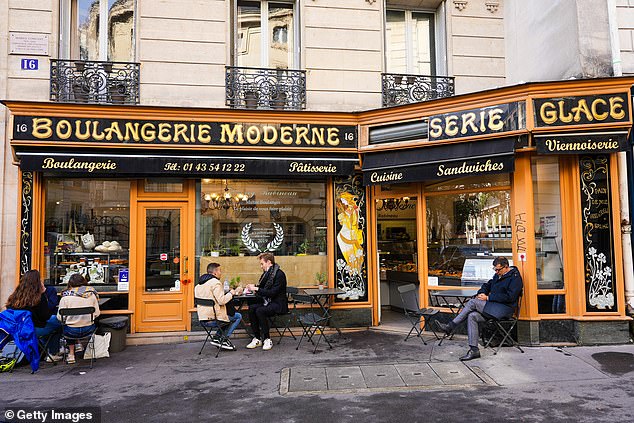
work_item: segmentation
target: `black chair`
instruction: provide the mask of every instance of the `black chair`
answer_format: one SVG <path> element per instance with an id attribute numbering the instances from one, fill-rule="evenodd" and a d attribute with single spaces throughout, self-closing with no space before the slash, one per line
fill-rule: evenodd
<path id="1" fill-rule="evenodd" d="M 296 302 L 292 299 L 291 294 L 298 294 L 299 290 L 295 287 L 287 287 L 286 291 L 287 295 L 288 305 L 289 305 L 287 313 L 282 313 L 269 317 L 270 327 L 276 330 L 279 337 L 277 344 L 279 345 L 283 338 L 285 333 L 288 331 L 294 340 L 298 340 L 291 330 L 291 323 L 297 319 L 296 310 Z M 280 325 L 278 325 L 278 319 L 282 319 L 284 323 L 283 329 L 280 332 Z"/>
<path id="2" fill-rule="evenodd" d="M 40 351 L 40 360 L 44 360 L 48 357 L 50 361 L 53 365 L 57 365 L 57 361 L 56 363 L 51 356 L 50 352 L 48 350 L 48 346 L 52 339 L 57 333 L 52 333 L 42 337 L 37 337 L 38 344 Z"/>
<path id="3" fill-rule="evenodd" d="M 325 327 L 329 317 L 320 313 L 321 310 L 314 307 L 315 303 L 315 299 L 311 296 L 303 294 L 290 294 L 295 305 L 300 304 L 306 304 L 310 306 L 309 312 L 302 313 L 296 318 L 302 330 L 302 334 L 296 349 L 297 351 L 301 345 L 303 339 L 306 338 L 314 345 L 313 354 L 315 353 L 322 338 L 332 350 L 332 345 L 324 333 Z M 316 344 L 313 340 L 316 333 L 319 333 Z"/>
<path id="4" fill-rule="evenodd" d="M 4 349 L 9 342 L 13 341 L 13 337 L 3 329 L 0 329 L 0 354 L 0 372 L 12 372 L 14 367 L 16 363 L 20 360 L 22 353 L 17 347 L 9 353 L 5 353 Z"/>
<path id="5" fill-rule="evenodd" d="M 482 339 L 485 348 L 488 348 L 495 339 L 500 337 L 502 338 L 497 347 L 493 347 L 495 356 L 501 347 L 509 340 L 512 344 L 509 346 L 515 346 L 522 354 L 524 351 L 519 344 L 519 342 L 513 336 L 513 332 L 517 324 L 521 307 L 521 302 L 523 294 L 521 294 L 518 299 L 514 314 L 506 318 L 498 319 L 489 315 L 484 315 L 487 319 L 487 321 L 483 323 L 484 327 L 483 329 L 492 328 L 489 338 L 485 340 L 485 330 L 482 330 Z"/>
<path id="6" fill-rule="evenodd" d="M 95 307 L 90 306 L 88 307 L 64 308 L 60 308 L 58 312 L 62 319 L 62 327 L 68 327 L 67 323 L 68 317 L 75 316 L 90 315 L 90 321 L 94 326 L 94 319 Z M 68 341 L 78 342 L 87 341 L 86 351 L 90 348 L 92 348 L 92 353 L 90 361 L 90 368 L 93 369 L 93 362 L 95 358 L 94 335 L 95 337 L 96 327 L 87 335 L 79 337 L 70 336 L 63 333 L 61 340 L 64 347 L 64 358 L 66 361 L 67 355 L 65 342 Z"/>
<path id="7" fill-rule="evenodd" d="M 424 345 L 428 345 L 427 344 L 423 337 L 423 329 L 420 328 L 421 318 L 424 318 L 424 326 L 431 329 L 436 339 L 440 339 L 430 323 L 428 319 L 432 316 L 438 313 L 438 309 L 426 308 L 420 308 L 417 292 L 417 287 L 413 284 L 405 284 L 407 285 L 402 285 L 397 288 L 402 302 L 405 315 L 412 325 L 412 326 L 405 340 L 406 342 L 414 331 L 416 331 L 416 336 L 420 338 Z"/>
<path id="8" fill-rule="evenodd" d="M 217 350 L 215 357 L 217 358 L 222 348 L 223 343 L 228 343 L 235 351 L 235 347 L 231 342 L 226 334 L 225 329 L 231 324 L 228 322 L 218 320 L 215 311 L 215 301 L 212 299 L 195 298 L 194 301 L 196 306 L 202 306 L 211 307 L 214 311 L 214 318 L 209 320 L 202 320 L 198 322 L 205 331 L 207 335 L 199 352 L 199 356 L 201 354 L 207 342 L 215 337 L 212 332 L 215 328 L 220 335 L 217 341 L 218 341 Z"/>

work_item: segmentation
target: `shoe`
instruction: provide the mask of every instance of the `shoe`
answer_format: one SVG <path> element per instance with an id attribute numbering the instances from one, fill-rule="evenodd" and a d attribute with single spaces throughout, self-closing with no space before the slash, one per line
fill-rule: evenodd
<path id="1" fill-rule="evenodd" d="M 453 331 L 455 327 L 451 322 L 446 324 L 441 322 L 437 321 L 437 325 L 446 335 L 450 335 Z"/>
<path id="2" fill-rule="evenodd" d="M 460 361 L 468 361 L 473 359 L 480 358 L 481 356 L 479 349 L 470 349 L 464 356 L 460 357 Z"/>
<path id="3" fill-rule="evenodd" d="M 222 343 L 221 348 L 227 350 L 231 350 L 235 351 L 236 349 L 236 347 L 228 340 L 224 340 Z"/>
<path id="4" fill-rule="evenodd" d="M 263 350 L 267 351 L 271 349 L 272 349 L 273 344 L 271 339 L 268 338 L 264 340 L 263 346 Z"/>
<path id="5" fill-rule="evenodd" d="M 49 363 L 54 362 L 58 362 L 62 360 L 63 360 L 63 354 L 61 355 L 51 354 L 47 354 L 45 360 L 45 361 Z"/>
<path id="6" fill-rule="evenodd" d="M 84 349 L 82 344 L 80 343 L 82 342 L 76 342 L 75 345 L 75 352 L 80 352 L 84 350 L 82 349 Z"/>
<path id="7" fill-rule="evenodd" d="M 253 339 L 245 348 L 252 349 L 262 346 L 262 342 L 257 338 L 253 338 Z"/>
<path id="8" fill-rule="evenodd" d="M 212 337 L 210 341 L 209 341 L 211 345 L 218 347 L 222 346 L 221 345 L 220 339 L 218 337 L 214 336 L 215 337 Z"/>
<path id="9" fill-rule="evenodd" d="M 67 364 L 74 364 L 76 363 L 75 356 L 69 354 L 66 359 Z"/>

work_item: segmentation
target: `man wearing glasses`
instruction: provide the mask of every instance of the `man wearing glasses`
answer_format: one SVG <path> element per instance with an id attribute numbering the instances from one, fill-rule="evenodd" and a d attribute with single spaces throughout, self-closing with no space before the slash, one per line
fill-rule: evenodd
<path id="1" fill-rule="evenodd" d="M 468 342 L 470 349 L 464 356 L 460 357 L 461 362 L 481 357 L 478 346 L 479 332 L 479 324 L 491 317 L 501 319 L 513 315 L 523 288 L 522 278 L 517 268 L 510 265 L 506 257 L 496 257 L 493 261 L 493 268 L 495 274 L 492 279 L 482 285 L 475 297 L 468 301 L 460 313 L 451 321 L 447 324 L 438 322 L 438 326 L 448 335 L 463 321 L 467 319 Z"/>

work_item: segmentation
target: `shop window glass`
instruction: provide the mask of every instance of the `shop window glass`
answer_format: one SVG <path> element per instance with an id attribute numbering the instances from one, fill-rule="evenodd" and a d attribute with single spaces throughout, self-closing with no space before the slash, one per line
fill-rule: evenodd
<path id="1" fill-rule="evenodd" d="M 46 284 L 65 286 L 71 274 L 79 273 L 85 276 L 90 284 L 96 287 L 98 291 L 129 291 L 125 280 L 119 281 L 119 275 L 128 271 L 130 224 L 130 181 L 66 179 L 48 179 L 45 183 L 46 196 L 44 252 L 45 262 L 43 276 Z M 127 308 L 127 295 L 125 296 L 114 296 L 107 303 L 109 308 Z"/>
<path id="2" fill-rule="evenodd" d="M 428 192 L 449 191 L 458 190 L 467 190 L 487 188 L 498 187 L 506 187 L 510 186 L 509 174 L 503 173 L 486 176 L 488 178 L 483 178 L 480 176 L 473 176 L 448 180 L 430 182 L 425 185 L 425 191 Z"/>
<path id="3" fill-rule="evenodd" d="M 184 180 L 171 180 L 162 178 L 160 179 L 148 179 L 144 180 L 144 192 L 149 193 L 179 193 L 183 192 L 184 188 Z"/>
<path id="4" fill-rule="evenodd" d="M 262 67 L 280 69 L 293 68 L 296 61 L 294 57 L 296 43 L 295 38 L 296 28 L 294 6 L 294 2 L 244 1 L 237 1 L 236 42 L 236 56 L 235 60 L 236 66 L 245 67 Z"/>
<path id="5" fill-rule="evenodd" d="M 427 75 L 435 75 L 434 44 L 434 28 L 433 24 L 434 18 L 433 14 L 408 11 L 401 11 L 387 10 L 386 15 L 386 47 L 387 71 L 391 73 L 401 73 Z"/>
<path id="6" fill-rule="evenodd" d="M 229 281 L 240 278 L 239 284 L 258 283 L 261 272 L 256 257 L 260 252 L 271 251 L 286 274 L 289 286 L 312 286 L 317 284 L 316 275 L 327 271 L 326 185 L 322 182 L 311 182 L 255 181 L 204 179 L 198 185 L 198 195 L 196 230 L 196 242 L 199 259 L 197 263 L 197 274 L 204 273 L 209 262 L 218 262 L 223 266 L 225 275 Z"/>
<path id="7" fill-rule="evenodd" d="M 534 157 L 532 161 L 533 190 L 534 194 L 536 258 L 537 278 L 538 289 L 563 289 L 564 285 L 562 243 L 561 200 L 558 157 Z"/>
<path id="8" fill-rule="evenodd" d="M 62 56 L 75 59 L 95 61 L 134 62 L 135 39 L 134 28 L 135 0 L 62 0 L 61 7 L 61 39 L 60 51 Z"/>
<path id="9" fill-rule="evenodd" d="M 538 314 L 565 314 L 566 312 L 565 295 L 561 294 L 554 295 L 538 295 Z"/>
<path id="10" fill-rule="evenodd" d="M 506 256 L 511 263 L 512 249 L 510 215 L 510 191 L 505 190 L 426 196 L 427 210 L 426 222 L 427 234 L 428 286 L 467 286 L 478 287 L 493 276 L 492 261 L 495 256 Z"/>

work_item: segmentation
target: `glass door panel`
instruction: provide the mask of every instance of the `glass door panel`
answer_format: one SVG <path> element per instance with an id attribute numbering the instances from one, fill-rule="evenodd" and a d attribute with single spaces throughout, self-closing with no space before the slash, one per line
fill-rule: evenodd
<path id="1" fill-rule="evenodd" d="M 145 282 L 145 292 L 168 291 L 180 291 L 181 287 L 180 274 L 181 249 L 180 242 L 181 225 L 180 220 L 180 209 L 148 209 L 146 216 L 146 243 L 145 266 L 146 273 Z"/>

